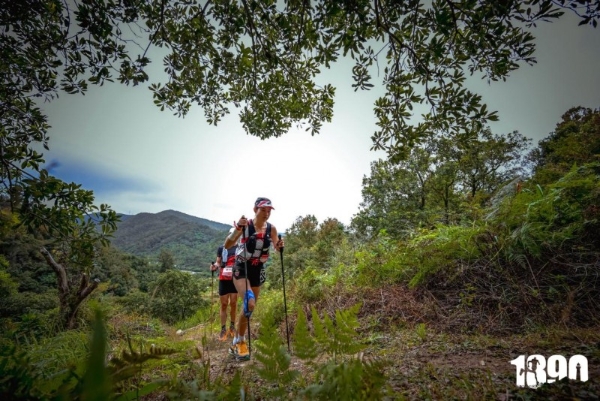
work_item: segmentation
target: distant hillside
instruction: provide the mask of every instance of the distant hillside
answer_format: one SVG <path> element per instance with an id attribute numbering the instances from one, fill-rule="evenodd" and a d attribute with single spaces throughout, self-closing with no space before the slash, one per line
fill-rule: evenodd
<path id="1" fill-rule="evenodd" d="M 121 222 L 122 222 L 134 216 L 134 215 L 118 214 L 118 215 L 120 218 Z"/>
<path id="2" fill-rule="evenodd" d="M 208 266 L 215 258 L 216 249 L 224 240 L 230 227 L 228 225 L 189 215 L 173 210 L 167 210 L 156 214 L 148 213 L 140 213 L 136 215 L 121 215 L 121 221 L 112 241 L 114 247 L 131 254 L 155 258 L 163 248 L 169 250 L 173 253 L 178 269 L 208 271 Z"/>

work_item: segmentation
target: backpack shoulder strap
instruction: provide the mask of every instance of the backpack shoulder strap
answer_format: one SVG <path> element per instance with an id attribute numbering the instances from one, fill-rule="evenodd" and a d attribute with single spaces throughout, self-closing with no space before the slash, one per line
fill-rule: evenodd
<path id="1" fill-rule="evenodd" d="M 253 219 L 249 219 L 248 222 L 247 229 L 248 229 L 246 237 L 250 237 L 252 235 L 256 232 L 254 224 Z"/>

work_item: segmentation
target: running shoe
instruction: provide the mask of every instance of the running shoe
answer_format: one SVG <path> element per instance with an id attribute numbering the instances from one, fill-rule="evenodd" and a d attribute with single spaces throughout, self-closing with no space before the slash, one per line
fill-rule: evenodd
<path id="1" fill-rule="evenodd" d="M 233 356 L 236 359 L 241 361 L 244 360 L 249 360 L 250 358 L 249 350 L 247 345 L 245 341 L 240 341 L 240 342 L 236 344 L 231 346 L 229 349 L 229 354 Z"/>
<path id="2" fill-rule="evenodd" d="M 223 326 L 220 333 L 219 338 L 220 341 L 226 341 L 228 337 L 228 332 L 225 327 L 226 326 Z"/>

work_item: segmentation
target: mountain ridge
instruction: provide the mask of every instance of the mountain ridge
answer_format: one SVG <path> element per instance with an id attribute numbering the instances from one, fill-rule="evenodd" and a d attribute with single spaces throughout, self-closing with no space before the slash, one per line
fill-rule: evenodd
<path id="1" fill-rule="evenodd" d="M 122 251 L 139 256 L 143 256 L 155 259 L 163 249 L 171 251 L 175 259 L 175 263 L 179 269 L 202 271 L 214 260 L 217 247 L 223 243 L 230 226 L 225 224 L 194 216 L 170 209 L 156 213 L 142 212 L 135 215 L 118 214 L 122 218 L 118 224 L 112 242 L 113 246 Z"/>

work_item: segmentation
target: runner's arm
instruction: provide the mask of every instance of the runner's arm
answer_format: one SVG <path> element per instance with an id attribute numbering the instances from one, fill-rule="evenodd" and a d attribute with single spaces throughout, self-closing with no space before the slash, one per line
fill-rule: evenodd
<path id="1" fill-rule="evenodd" d="M 233 223 L 235 224 L 235 229 L 232 233 L 227 236 L 224 244 L 224 248 L 227 249 L 236 244 L 237 244 L 238 241 L 242 234 L 242 230 L 244 230 L 246 225 L 247 225 L 247 220 L 243 215 L 237 223 Z"/>

